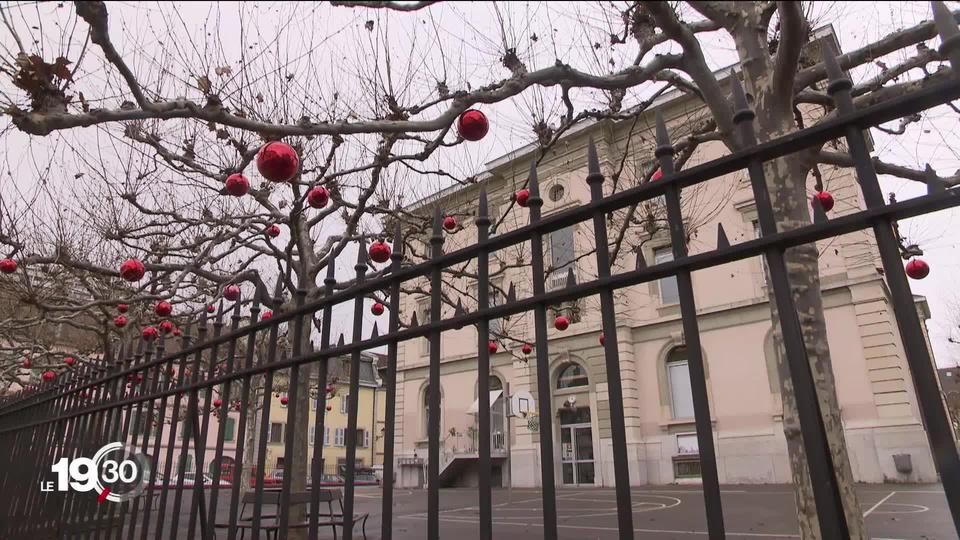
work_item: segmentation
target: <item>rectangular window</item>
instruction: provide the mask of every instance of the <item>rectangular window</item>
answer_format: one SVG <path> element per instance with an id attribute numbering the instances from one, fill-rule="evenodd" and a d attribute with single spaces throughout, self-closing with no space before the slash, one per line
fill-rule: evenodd
<path id="1" fill-rule="evenodd" d="M 347 414 L 349 410 L 349 395 L 344 395 L 340 397 L 340 412 L 343 414 Z"/>
<path id="2" fill-rule="evenodd" d="M 367 433 L 365 429 L 357 429 L 356 433 L 357 433 L 356 439 L 358 447 L 367 448 L 368 444 Z"/>
<path id="3" fill-rule="evenodd" d="M 284 425 L 285 424 L 281 423 L 274 422 L 270 424 L 270 429 L 268 433 L 268 438 L 270 443 L 279 443 L 283 442 L 283 435 Z"/>
<path id="4" fill-rule="evenodd" d="M 223 425 L 224 433 L 224 441 L 229 442 L 234 441 L 235 437 L 235 418 L 227 417 Z"/>
<path id="5" fill-rule="evenodd" d="M 666 305 L 675 304 L 679 302 L 679 294 L 676 276 L 671 276 L 658 280 L 661 300 L 661 304 Z M 663 247 L 654 250 L 654 263 L 659 264 L 674 260 L 672 248 L 668 247 Z"/>
<path id="6" fill-rule="evenodd" d="M 700 467 L 700 460 L 693 457 L 684 457 L 683 459 L 674 459 L 674 470 L 675 478 L 679 479 L 686 478 L 698 478 L 701 476 Z"/>
<path id="7" fill-rule="evenodd" d="M 668 376 L 671 395 L 671 400 L 674 419 L 683 419 L 694 418 L 694 410 L 692 396 L 692 391 L 687 360 L 667 363 Z"/>
<path id="8" fill-rule="evenodd" d="M 765 257 L 762 255 L 759 257 L 761 269 L 761 275 L 764 285 L 768 284 L 767 283 L 767 268 L 766 261 Z M 758 220 L 754 220 L 752 223 L 753 226 L 754 238 L 758 239 L 762 237 L 760 226 Z"/>
<path id="9" fill-rule="evenodd" d="M 567 268 L 573 263 L 575 258 L 574 247 L 574 226 L 569 226 L 547 234 L 547 243 L 550 253 L 550 266 L 555 271 L 562 270 L 565 275 Z"/>
<path id="10" fill-rule="evenodd" d="M 683 434 L 677 434 L 677 438 L 678 454 L 683 455 L 699 455 L 698 441 L 696 433 L 685 433 Z"/>
<path id="11" fill-rule="evenodd" d="M 429 299 L 418 301 L 417 308 L 417 318 L 419 324 L 424 324 L 430 321 L 430 316 L 431 312 Z M 424 337 L 420 339 L 421 344 L 421 354 L 425 356 L 430 355 L 430 341 L 428 337 Z"/>
<path id="12" fill-rule="evenodd" d="M 330 442 L 330 438 L 329 436 L 330 432 L 330 428 L 325 426 L 324 431 L 323 446 L 329 446 Z"/>
<path id="13" fill-rule="evenodd" d="M 188 439 L 191 435 L 190 427 L 190 423 L 186 418 L 181 424 L 181 428 L 179 436 L 180 440 Z"/>
<path id="14" fill-rule="evenodd" d="M 309 445 L 311 446 L 315 445 L 315 438 L 316 430 L 315 426 L 310 426 L 309 437 Z"/>
<path id="15" fill-rule="evenodd" d="M 336 428 L 335 435 L 335 441 L 334 445 L 340 447 L 344 446 L 344 442 L 345 428 Z"/>

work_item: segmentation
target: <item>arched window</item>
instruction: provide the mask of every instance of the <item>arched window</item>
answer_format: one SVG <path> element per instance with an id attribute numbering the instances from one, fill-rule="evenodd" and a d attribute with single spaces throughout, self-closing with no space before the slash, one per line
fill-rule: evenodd
<path id="1" fill-rule="evenodd" d="M 666 367 L 671 408 L 674 419 L 681 419 L 694 418 L 694 411 L 692 395 L 692 390 L 689 373 L 688 361 L 685 347 L 677 347 L 670 351 L 666 360 Z"/>
<path id="2" fill-rule="evenodd" d="M 582 366 L 573 362 L 569 362 L 561 367 L 558 373 L 556 389 L 561 389 L 586 386 L 588 385 L 588 377 L 586 372 Z"/>
<path id="3" fill-rule="evenodd" d="M 422 406 L 423 414 L 422 418 L 423 426 L 422 432 L 424 437 L 427 437 L 429 433 L 429 426 L 431 410 L 430 409 L 430 385 L 426 384 L 423 388 L 422 401 Z M 442 431 L 442 424 L 443 420 L 442 409 L 443 409 L 442 402 L 443 402 L 442 387 L 441 388 L 441 395 L 440 400 L 441 404 L 440 409 L 440 413 L 441 433 Z"/>
<path id="4" fill-rule="evenodd" d="M 501 381 L 498 376 L 491 375 L 489 378 L 489 387 L 490 391 L 501 390 L 503 389 L 503 385 Z"/>

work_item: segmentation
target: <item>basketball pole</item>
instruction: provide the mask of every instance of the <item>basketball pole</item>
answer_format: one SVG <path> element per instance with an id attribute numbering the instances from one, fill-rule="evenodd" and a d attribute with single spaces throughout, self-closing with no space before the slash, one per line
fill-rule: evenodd
<path id="1" fill-rule="evenodd" d="M 508 501 L 508 505 L 512 505 L 512 446 L 511 442 L 512 432 L 512 417 L 516 411 L 508 410 L 508 414 L 504 415 L 506 424 L 505 431 L 505 443 L 507 454 Z M 512 410 L 512 401 L 510 391 L 510 383 L 506 381 L 504 389 L 506 396 L 507 407 Z"/>

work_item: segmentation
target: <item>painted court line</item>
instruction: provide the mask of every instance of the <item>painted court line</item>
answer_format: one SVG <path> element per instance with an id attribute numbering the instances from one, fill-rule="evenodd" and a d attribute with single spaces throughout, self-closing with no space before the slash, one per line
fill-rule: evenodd
<path id="1" fill-rule="evenodd" d="M 882 499 L 866 511 L 864 512 L 863 516 L 864 518 L 868 516 L 881 505 L 893 496 L 897 491 L 891 491 L 887 496 Z"/>

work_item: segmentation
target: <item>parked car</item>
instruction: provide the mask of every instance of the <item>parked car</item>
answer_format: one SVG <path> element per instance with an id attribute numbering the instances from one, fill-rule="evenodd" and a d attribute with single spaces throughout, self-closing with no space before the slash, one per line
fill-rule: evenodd
<path id="1" fill-rule="evenodd" d="M 177 487 L 179 480 L 179 476 L 174 475 L 165 482 L 160 480 L 154 483 L 154 487 Z M 196 480 L 196 473 L 192 472 L 187 472 L 183 474 L 183 487 L 194 487 Z M 204 473 L 202 476 L 202 480 L 204 487 L 209 487 L 213 485 L 213 478 L 208 474 Z M 219 484 L 220 487 L 229 487 L 233 485 L 230 482 L 224 479 L 220 479 Z"/>

